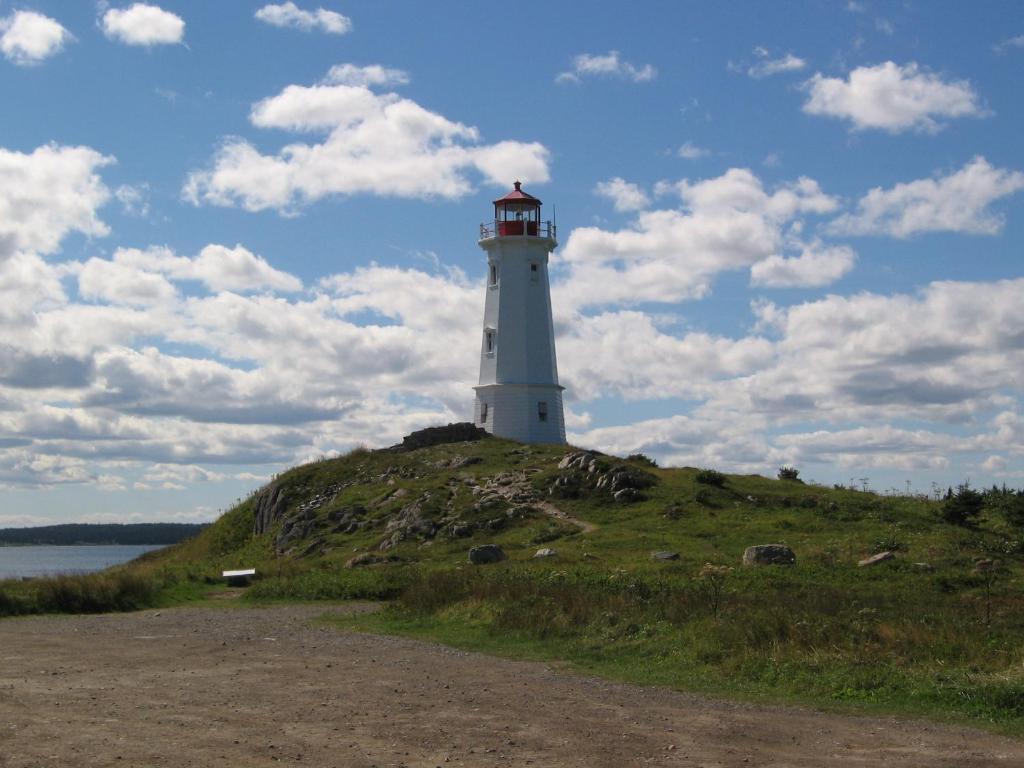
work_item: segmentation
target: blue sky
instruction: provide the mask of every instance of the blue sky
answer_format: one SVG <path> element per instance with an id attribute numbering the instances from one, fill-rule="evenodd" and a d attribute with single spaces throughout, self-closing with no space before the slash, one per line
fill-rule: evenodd
<path id="1" fill-rule="evenodd" d="M 205 519 L 292 463 L 361 445 L 386 446 L 417 427 L 469 418 L 478 361 L 484 271 L 476 227 L 517 177 L 558 218 L 560 246 L 551 265 L 558 352 L 571 441 L 614 452 L 645 451 L 665 463 L 769 474 L 785 463 L 826 484 L 865 478 L 878 490 L 962 482 L 1024 484 L 1024 279 L 1020 259 L 1024 242 L 1024 11 L 1018 3 L 643 3 L 497 7 L 468 1 L 429 8 L 419 3 L 72 3 L 0 3 L 0 316 L 0 525 L 83 520 Z"/>

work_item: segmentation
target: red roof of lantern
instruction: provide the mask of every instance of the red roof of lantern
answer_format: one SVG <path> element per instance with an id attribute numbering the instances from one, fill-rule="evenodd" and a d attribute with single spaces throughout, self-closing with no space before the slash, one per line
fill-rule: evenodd
<path id="1" fill-rule="evenodd" d="M 510 192 L 503 197 L 493 201 L 496 205 L 501 203 L 514 202 L 526 202 L 533 203 L 537 205 L 541 205 L 541 200 L 521 190 L 521 181 L 514 181 L 514 190 Z"/>

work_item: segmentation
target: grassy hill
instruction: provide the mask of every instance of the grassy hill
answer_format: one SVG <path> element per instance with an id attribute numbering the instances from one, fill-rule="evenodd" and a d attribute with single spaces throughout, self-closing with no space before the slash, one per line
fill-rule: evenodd
<path id="1" fill-rule="evenodd" d="M 156 585 L 145 602 L 194 597 L 218 582 L 220 569 L 255 567 L 261 576 L 245 595 L 245 600 L 375 598 L 390 600 L 385 611 L 347 621 L 350 628 L 404 633 L 497 653 L 566 660 L 579 668 L 615 678 L 732 696 L 967 719 L 1024 735 L 1023 533 L 1015 516 L 988 502 L 980 515 L 952 525 L 949 502 L 805 485 L 799 481 L 725 475 L 700 469 L 659 469 L 642 457 L 619 459 L 560 446 L 538 446 L 488 439 L 438 445 L 406 452 L 361 450 L 292 469 L 232 509 L 192 540 L 149 555 L 110 576 Z M 743 567 L 740 561 L 747 546 L 772 543 L 790 547 L 797 557 L 794 566 Z M 492 565 L 471 565 L 466 557 L 471 546 L 499 544 L 508 560 Z M 886 550 L 896 556 L 878 565 L 859 567 L 858 561 Z M 652 552 L 677 553 L 678 559 L 652 560 Z M 554 557 L 534 557 L 540 548 L 555 549 Z"/>

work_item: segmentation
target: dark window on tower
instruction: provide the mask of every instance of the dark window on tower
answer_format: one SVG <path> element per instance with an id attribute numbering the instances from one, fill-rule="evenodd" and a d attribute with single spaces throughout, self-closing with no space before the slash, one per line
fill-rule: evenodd
<path id="1" fill-rule="evenodd" d="M 497 285 L 498 279 L 498 269 L 496 264 L 490 264 L 490 285 Z"/>
<path id="2" fill-rule="evenodd" d="M 486 352 L 490 354 L 494 352 L 494 332 L 489 330 L 485 332 L 486 346 Z"/>
<path id="3" fill-rule="evenodd" d="M 535 263 L 530 263 L 530 275 L 531 281 L 536 282 L 539 280 L 539 264 Z"/>
<path id="4" fill-rule="evenodd" d="M 548 414 L 547 407 L 547 403 L 541 400 L 538 404 L 538 417 L 541 422 L 546 422 Z"/>
<path id="5" fill-rule="evenodd" d="M 488 414 L 488 403 L 485 402 L 481 404 L 481 415 L 480 419 L 481 423 L 486 423 Z"/>

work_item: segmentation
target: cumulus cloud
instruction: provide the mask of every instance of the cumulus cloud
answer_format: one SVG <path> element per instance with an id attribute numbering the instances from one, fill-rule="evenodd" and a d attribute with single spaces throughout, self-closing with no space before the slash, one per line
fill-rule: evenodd
<path id="1" fill-rule="evenodd" d="M 402 70 L 375 65 L 360 66 L 349 63 L 332 66 L 324 80 L 324 83 L 334 85 L 362 86 L 366 87 L 375 86 L 390 86 L 407 84 L 410 80 L 408 73 Z"/>
<path id="2" fill-rule="evenodd" d="M 577 366 L 602 383 L 596 390 L 582 382 L 587 397 L 619 393 L 628 398 L 685 397 L 700 403 L 690 414 L 573 432 L 571 441 L 619 453 L 642 451 L 670 463 L 760 472 L 783 463 L 827 467 L 941 472 L 954 462 L 980 467 L 987 456 L 1024 458 L 1024 418 L 1019 413 L 1022 390 L 1018 373 L 1024 363 L 1023 314 L 1016 296 L 1024 287 L 1024 279 L 985 283 L 937 282 L 917 294 L 830 296 L 784 308 L 761 304 L 755 308 L 773 334 L 743 339 L 710 338 L 690 348 L 691 356 L 672 360 L 680 370 L 712 360 L 711 368 L 699 368 L 682 389 L 668 368 L 647 389 L 644 371 L 657 371 L 658 360 L 692 346 L 691 336 L 661 340 L 647 360 L 642 351 L 651 338 L 635 320 L 617 317 L 598 332 L 613 334 L 620 325 L 640 340 L 631 347 L 617 345 L 637 376 L 603 376 L 599 366 L 563 354 L 571 378 Z M 600 353 L 601 340 L 588 337 L 588 353 Z M 601 361 L 615 372 L 624 370 L 611 355 Z M 1006 471 L 1004 462 L 990 461 L 986 471 Z M 559 349 L 573 349 L 568 335 Z M 720 366 L 732 359 L 734 368 Z"/>
<path id="3" fill-rule="evenodd" d="M 966 81 L 945 81 L 938 75 L 923 70 L 914 62 L 901 66 L 888 60 L 880 65 L 855 68 L 846 79 L 826 77 L 818 73 L 803 85 L 809 96 L 802 109 L 809 114 L 827 116 L 850 121 L 854 130 L 879 129 L 894 133 L 912 130 L 935 132 L 943 126 L 942 119 L 985 116 L 986 112 L 972 86 Z"/>
<path id="4" fill-rule="evenodd" d="M 873 188 L 858 203 L 856 211 L 840 216 L 828 228 L 835 233 L 861 235 L 887 235 L 902 238 L 925 232 L 953 232 L 994 235 L 1001 231 L 1004 223 L 1003 217 L 989 209 L 995 201 L 1024 189 L 1024 172 L 995 168 L 979 155 L 961 169 L 946 176 L 898 184 L 889 189 Z"/>
<path id="5" fill-rule="evenodd" d="M 54 19 L 33 11 L 20 10 L 0 19 L 0 52 L 12 63 L 22 66 L 37 64 L 59 52 L 72 37 L 69 31 Z"/>
<path id="6" fill-rule="evenodd" d="M 164 279 L 200 281 L 211 291 L 226 291 L 245 292 L 263 290 L 294 292 L 302 289 L 302 282 L 293 275 L 275 269 L 264 259 L 237 243 L 233 248 L 217 244 L 209 244 L 194 258 L 179 256 L 166 247 L 153 247 L 146 250 L 118 248 L 111 261 L 92 259 L 85 264 L 79 275 L 80 291 L 114 301 L 118 295 L 127 303 L 163 302 L 175 296 L 174 288 Z M 122 282 L 115 275 L 123 275 L 124 288 L 137 299 L 131 300 L 117 288 Z M 91 277 L 95 269 L 97 278 Z"/>
<path id="7" fill-rule="evenodd" d="M 609 180 L 600 182 L 595 186 L 595 194 L 612 201 L 616 211 L 637 211 L 645 208 L 649 205 L 650 200 L 646 193 L 637 185 L 626 181 L 618 176 Z"/>
<path id="8" fill-rule="evenodd" d="M 125 184 L 117 187 L 114 192 L 114 196 L 121 205 L 124 213 L 130 216 L 147 217 L 150 211 L 149 198 L 149 188 L 147 184 L 129 185 Z"/>
<path id="9" fill-rule="evenodd" d="M 761 47 L 754 50 L 761 60 L 749 67 L 746 72 L 751 78 L 759 79 L 786 72 L 798 71 L 806 67 L 806 61 L 790 53 L 778 58 L 770 58 L 769 52 Z"/>
<path id="10" fill-rule="evenodd" d="M 154 5 L 138 2 L 125 9 L 113 8 L 106 10 L 101 18 L 100 24 L 104 33 L 109 39 L 136 46 L 149 46 L 181 43 L 184 37 L 185 21 L 175 14 Z"/>
<path id="11" fill-rule="evenodd" d="M 559 363 L 561 379 L 576 400 L 586 401 L 603 396 L 621 397 L 632 400 L 670 397 L 705 398 L 716 381 L 750 373 L 769 363 L 774 355 L 773 346 L 768 340 L 757 336 L 735 340 L 700 332 L 693 332 L 678 336 L 660 329 L 650 315 L 637 311 L 613 311 L 591 316 L 577 316 L 562 325 L 563 330 L 558 339 Z"/>
<path id="12" fill-rule="evenodd" d="M 734 168 L 716 179 L 659 184 L 658 193 L 678 195 L 682 208 L 641 211 L 631 226 L 614 232 L 592 226 L 574 229 L 559 259 L 570 269 L 567 279 L 574 288 L 561 293 L 560 300 L 571 307 L 606 304 L 636 305 L 645 302 L 672 302 L 705 296 L 716 273 L 749 267 L 778 253 L 785 246 L 783 226 L 801 216 L 828 213 L 836 208 L 837 202 L 822 191 L 814 180 L 803 178 L 769 192 L 751 170 Z"/>
<path id="13" fill-rule="evenodd" d="M 351 30 L 352 24 L 350 19 L 338 12 L 327 10 L 321 7 L 313 11 L 301 10 L 293 1 L 280 4 L 268 4 L 256 11 L 254 18 L 274 26 L 298 29 L 307 32 L 317 30 L 332 34 L 344 34 Z"/>
<path id="14" fill-rule="evenodd" d="M 468 173 L 475 171 L 491 183 L 506 185 L 511 177 L 540 183 L 548 180 L 548 149 L 538 142 L 503 141 L 483 145 L 477 128 L 446 118 L 394 93 L 375 93 L 365 85 L 321 84 L 310 86 L 292 86 L 254 105 L 249 119 L 256 127 L 328 134 L 321 143 L 291 143 L 275 155 L 265 155 L 243 138 L 228 138 L 215 155 L 210 168 L 190 173 L 182 194 L 194 204 L 236 205 L 251 211 L 272 208 L 287 212 L 299 205 L 333 195 L 370 194 L 411 198 L 459 198 L 474 189 Z M 334 77 L 368 81 L 398 83 L 397 71 L 369 67 L 335 72 Z"/>
<path id="15" fill-rule="evenodd" d="M 651 81 L 656 77 L 657 71 L 650 63 L 639 66 L 621 59 L 618 51 L 613 50 L 606 54 L 592 54 L 586 53 L 578 55 L 573 59 L 572 69 L 561 73 L 556 78 L 556 82 L 580 82 L 583 78 L 594 77 L 613 77 L 637 83 Z"/>
<path id="16" fill-rule="evenodd" d="M 97 258 L 92 258 L 85 263 L 78 275 L 78 286 L 80 295 L 85 299 L 100 300 L 108 303 L 141 306 L 165 303 L 174 299 L 177 294 L 174 286 L 161 275 L 146 272 L 121 261 L 110 261 Z"/>
<path id="17" fill-rule="evenodd" d="M 805 247 L 798 256 L 790 257 L 773 255 L 751 266 L 751 285 L 777 288 L 790 287 L 819 287 L 831 284 L 852 270 L 856 259 L 854 251 L 847 246 L 822 247 L 820 243 Z"/>
<path id="18" fill-rule="evenodd" d="M 87 147 L 68 147 L 51 144 L 39 147 L 29 154 L 0 148 L 0 261 L 10 257 L 15 250 L 23 250 L 46 254 L 54 252 L 63 238 L 73 230 L 93 237 L 106 235 L 109 228 L 97 217 L 97 211 L 111 197 L 97 170 L 115 161 Z"/>
<path id="19" fill-rule="evenodd" d="M 696 145 L 692 141 L 687 141 L 677 149 L 677 155 L 681 158 L 689 160 L 699 159 L 710 154 L 709 150 L 703 148 Z"/>
<path id="20" fill-rule="evenodd" d="M 998 53 L 1003 53 L 1012 48 L 1024 48 L 1024 33 L 1004 40 L 993 45 L 993 49 Z"/>
<path id="21" fill-rule="evenodd" d="M 864 293 L 849 297 L 831 296 L 783 309 L 761 305 L 757 311 L 779 334 L 777 365 L 719 392 L 725 402 L 795 419 L 808 414 L 826 414 L 833 419 L 919 419 L 949 422 L 971 420 L 977 412 L 1001 406 L 1005 391 L 1021 393 L 1016 372 L 1024 362 L 1024 336 L 1019 332 L 1024 312 L 1014 297 L 1024 286 L 1024 280 L 1008 280 L 989 283 L 935 282 L 917 295 L 896 294 L 891 296 Z"/>

